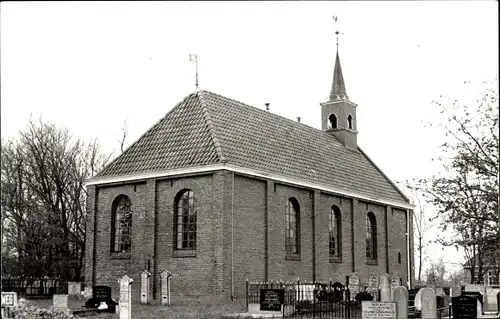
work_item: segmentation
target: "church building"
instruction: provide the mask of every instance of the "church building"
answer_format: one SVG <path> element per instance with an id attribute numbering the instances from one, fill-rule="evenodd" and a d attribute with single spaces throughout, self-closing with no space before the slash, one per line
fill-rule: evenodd
<path id="1" fill-rule="evenodd" d="M 166 270 L 172 273 L 171 290 L 175 295 L 216 295 L 245 298 L 245 281 L 297 280 L 345 282 L 345 278 L 354 272 L 358 272 L 361 285 L 368 283 L 369 274 L 376 272 L 400 276 L 404 285 L 413 285 L 413 265 L 412 204 L 390 179 L 375 165 L 357 143 L 358 125 L 357 105 L 348 99 L 337 48 L 331 92 L 328 100 L 320 104 L 322 126 L 320 130 L 214 93 L 202 90 L 189 94 L 118 157 L 87 182 L 88 201 L 87 205 L 85 285 L 111 285 L 114 296 L 118 294 L 118 279 L 125 274 L 134 279 L 132 299 L 140 300 L 140 273 L 146 269 L 151 273 L 151 296 L 157 300 L 161 294 L 160 272 Z M 380 144 L 379 148 L 393 149 L 390 145 Z"/>

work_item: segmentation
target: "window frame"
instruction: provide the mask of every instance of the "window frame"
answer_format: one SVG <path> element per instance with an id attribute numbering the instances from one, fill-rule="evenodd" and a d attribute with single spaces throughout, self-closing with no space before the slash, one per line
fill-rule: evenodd
<path id="1" fill-rule="evenodd" d="M 112 206 L 111 222 L 110 243 L 110 251 L 112 255 L 121 255 L 125 257 L 131 253 L 132 247 L 132 227 L 133 221 L 132 206 L 132 202 L 129 196 L 122 194 L 116 197 L 113 201 Z M 123 233 L 125 230 L 125 237 L 128 236 L 128 243 L 123 241 L 124 234 Z M 127 210 L 123 209 L 119 212 L 118 210 L 120 206 L 125 206 Z M 122 224 L 127 224 L 127 219 L 129 224 L 124 227 L 123 228 Z M 123 214 L 127 215 L 124 218 L 119 217 Z M 120 242 L 117 242 L 118 237 L 120 237 Z M 126 233 L 128 228 L 128 235 Z M 120 225 L 120 227 L 116 226 Z"/>
<path id="2" fill-rule="evenodd" d="M 194 192 L 190 189 L 183 189 L 177 193 L 174 202 L 173 227 L 173 244 L 174 256 L 185 257 L 195 256 L 197 248 L 197 221 L 198 209 L 196 203 L 196 198 Z M 182 200 L 182 207 L 180 205 Z"/>
<path id="3" fill-rule="evenodd" d="M 330 262 L 342 262 L 342 216 L 340 208 L 336 205 L 332 205 L 329 214 L 329 222 L 328 226 L 329 228 L 329 258 Z M 332 250 L 332 238 L 333 240 L 334 250 Z"/>
<path id="4" fill-rule="evenodd" d="M 369 212 L 366 216 L 366 254 L 367 264 L 377 264 L 378 257 L 377 246 L 377 225 L 376 218 L 373 212 Z"/>
<path id="5" fill-rule="evenodd" d="M 285 249 L 286 259 L 295 260 L 300 260 L 300 254 L 301 250 L 300 243 L 300 206 L 298 202 L 295 198 L 292 197 L 287 200 L 285 208 Z M 295 251 L 289 247 L 296 247 Z M 291 240 L 293 240 L 295 244 L 291 244 Z M 292 221 L 292 215 L 294 221 Z M 290 235 L 294 234 L 294 236 Z"/>

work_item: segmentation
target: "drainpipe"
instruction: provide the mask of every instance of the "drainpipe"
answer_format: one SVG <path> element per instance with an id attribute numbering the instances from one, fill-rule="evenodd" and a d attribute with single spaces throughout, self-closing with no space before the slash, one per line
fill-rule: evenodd
<path id="1" fill-rule="evenodd" d="M 232 182 L 231 203 L 231 300 L 235 300 L 234 281 L 234 172 L 232 172 Z"/>
<path id="2" fill-rule="evenodd" d="M 410 242 L 410 224 L 411 210 L 407 210 L 407 230 L 406 234 L 407 250 L 407 259 L 408 279 L 408 288 L 411 289 L 412 285 L 411 270 L 411 266 L 412 260 L 411 262 Z"/>

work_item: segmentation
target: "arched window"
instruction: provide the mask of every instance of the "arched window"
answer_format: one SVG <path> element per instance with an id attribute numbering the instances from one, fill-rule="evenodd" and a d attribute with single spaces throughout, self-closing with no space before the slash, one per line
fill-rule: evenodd
<path id="1" fill-rule="evenodd" d="M 287 255 L 298 255 L 300 252 L 300 209 L 298 203 L 295 198 L 290 198 L 287 202 L 286 206 L 285 223 L 285 250 Z"/>
<path id="2" fill-rule="evenodd" d="M 371 212 L 369 212 L 366 217 L 366 256 L 368 260 L 376 260 L 377 258 L 377 231 L 376 220 L 375 215 Z"/>
<path id="3" fill-rule="evenodd" d="M 175 207 L 174 222 L 174 235 L 175 249 L 180 250 L 196 250 L 196 231 L 197 227 L 196 223 L 197 215 L 197 208 L 195 204 L 195 199 L 193 191 L 186 189 L 179 192 L 176 197 L 174 207 Z"/>
<path id="4" fill-rule="evenodd" d="M 112 217 L 111 242 L 112 252 L 125 252 L 131 250 L 131 234 L 132 220 L 131 203 L 130 198 L 124 195 L 119 195 L 114 201 L 112 205 Z"/>
<path id="5" fill-rule="evenodd" d="M 330 256 L 335 257 L 341 257 L 341 213 L 339 207 L 333 205 L 330 211 L 329 218 L 329 250 Z"/>
<path id="6" fill-rule="evenodd" d="M 353 129 L 353 127 L 352 123 L 353 119 L 351 115 L 349 114 L 348 118 L 347 119 L 348 123 L 348 127 L 349 129 Z"/>
<path id="7" fill-rule="evenodd" d="M 328 119 L 329 119 L 329 126 L 332 130 L 333 129 L 337 128 L 337 116 L 335 114 L 331 114 Z"/>

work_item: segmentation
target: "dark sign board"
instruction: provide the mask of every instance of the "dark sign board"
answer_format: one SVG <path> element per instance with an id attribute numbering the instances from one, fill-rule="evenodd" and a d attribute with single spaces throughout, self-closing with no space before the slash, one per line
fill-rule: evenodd
<path id="1" fill-rule="evenodd" d="M 101 299 L 103 300 L 110 299 L 111 297 L 111 287 L 107 286 L 94 286 L 93 289 L 93 297 L 97 299 Z"/>
<path id="2" fill-rule="evenodd" d="M 481 293 L 477 291 L 472 292 L 470 291 L 465 291 L 460 295 L 465 296 L 467 296 L 475 298 L 480 301 L 481 304 L 483 304 L 483 297 L 482 293 Z"/>
<path id="3" fill-rule="evenodd" d="M 260 310 L 277 311 L 281 311 L 281 306 L 284 302 L 284 289 L 260 289 Z"/>
<path id="4" fill-rule="evenodd" d="M 477 299 L 474 297 L 462 295 L 461 296 L 453 297 L 452 300 L 452 311 L 453 319 L 477 319 Z"/>

